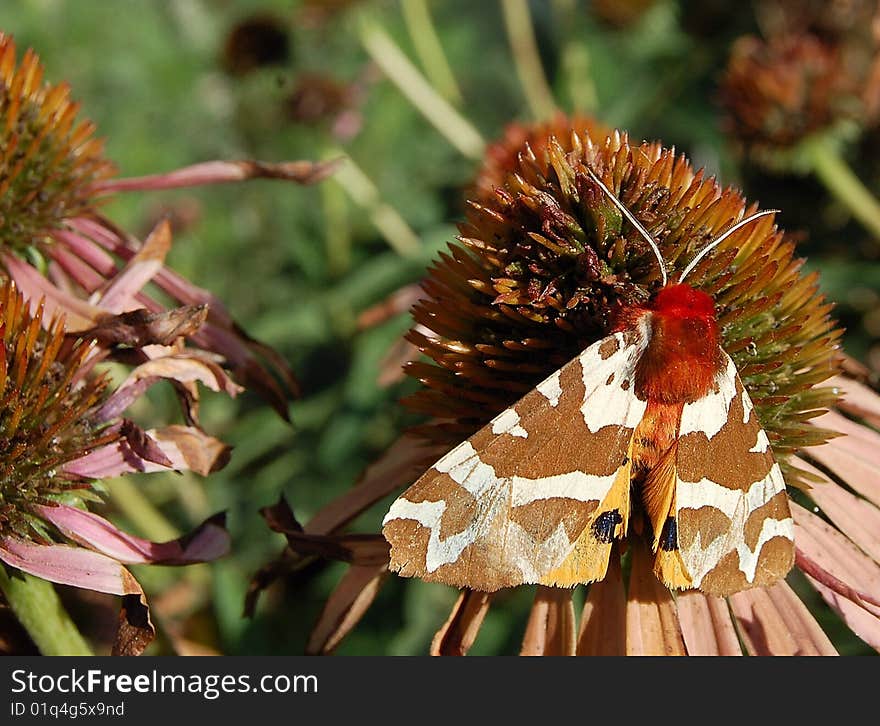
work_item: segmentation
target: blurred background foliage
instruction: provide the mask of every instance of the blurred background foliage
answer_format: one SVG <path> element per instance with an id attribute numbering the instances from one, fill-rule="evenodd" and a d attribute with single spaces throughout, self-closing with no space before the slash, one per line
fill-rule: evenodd
<path id="1" fill-rule="evenodd" d="M 204 189 L 120 195 L 105 210 L 110 218 L 143 235 L 161 215 L 171 215 L 176 232 L 169 265 L 221 298 L 250 334 L 274 346 L 290 361 L 302 384 L 302 397 L 291 406 L 291 426 L 249 392 L 233 400 L 205 393 L 204 428 L 235 446 L 229 466 L 205 480 L 193 475 L 134 477 L 112 481 L 106 512 L 132 532 L 158 539 L 173 537 L 217 510 L 227 510 L 234 552 L 220 562 L 186 568 L 134 568 L 151 601 L 160 636 L 147 653 L 299 654 L 342 565 L 316 567 L 265 591 L 253 619 L 241 617 L 250 577 L 283 549 L 284 539 L 269 531 L 258 510 L 286 495 L 301 522 L 340 493 L 415 420 L 397 404 L 414 382 L 379 383 L 389 350 L 410 324 L 405 310 L 367 327 L 359 316 L 420 276 L 463 217 L 463 192 L 477 168 L 479 153 L 440 118 L 438 127 L 381 72 L 369 39 L 386 33 L 484 140 L 496 140 L 510 121 L 528 121 L 547 110 L 520 81 L 499 2 L 379 0 L 178 0 L 156 4 L 132 0 L 22 0 L 0 4 L 0 27 L 41 56 L 51 81 L 68 80 L 123 176 L 154 173 L 213 158 L 316 159 L 347 155 L 355 162 L 331 180 L 309 188 L 264 181 Z M 527 5 L 552 96 L 560 109 L 587 113 L 640 139 L 661 139 L 765 207 L 779 207 L 781 225 L 796 235 L 847 329 L 846 351 L 876 371 L 880 366 L 880 244 L 811 176 L 762 169 L 744 162 L 725 134 L 717 88 L 734 38 L 760 30 L 751 4 L 722 2 L 534 0 Z M 338 648 L 339 654 L 423 654 L 456 596 L 451 588 L 390 579 L 362 623 Z M 491 610 L 472 653 L 516 653 L 531 595 L 530 588 L 521 588 Z M 84 633 L 105 649 L 115 620 L 115 599 L 67 589 L 63 594 Z M 879 134 L 868 132 L 842 149 L 868 187 L 880 187 Z M 842 652 L 865 652 L 865 648 L 829 615 L 822 621 Z M 163 419 L 176 409 L 170 392 L 155 392 L 139 413 Z M 353 524 L 354 531 L 376 531 L 384 508 L 379 505 Z M 443 58 L 431 57 L 434 32 L 452 75 L 444 74 Z M 423 9 L 428 8 L 434 25 L 424 26 Z"/>

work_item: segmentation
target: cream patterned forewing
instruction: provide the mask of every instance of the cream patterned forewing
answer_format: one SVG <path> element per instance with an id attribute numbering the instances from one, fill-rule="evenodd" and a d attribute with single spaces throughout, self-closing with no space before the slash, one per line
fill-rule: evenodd
<path id="1" fill-rule="evenodd" d="M 694 586 L 710 594 L 725 595 L 752 587 L 769 585 L 787 574 L 794 562 L 793 529 L 784 479 L 769 447 L 769 442 L 756 417 L 750 400 L 730 358 L 724 354 L 727 364 L 717 380 L 717 392 L 684 406 L 677 445 L 676 515 L 678 547 Z"/>
<path id="2" fill-rule="evenodd" d="M 634 425 L 621 424 L 640 420 L 646 405 L 634 396 L 632 382 L 635 365 L 644 347 L 644 338 L 637 334 L 615 334 L 589 347 L 438 462 L 394 502 L 384 520 L 383 533 L 391 545 L 391 569 L 406 575 L 484 591 L 527 583 L 541 582 L 551 572 L 553 582 L 586 581 L 601 576 L 592 574 L 598 565 L 579 566 L 580 555 L 589 544 L 589 528 L 612 492 L 629 486 L 629 451 Z"/>

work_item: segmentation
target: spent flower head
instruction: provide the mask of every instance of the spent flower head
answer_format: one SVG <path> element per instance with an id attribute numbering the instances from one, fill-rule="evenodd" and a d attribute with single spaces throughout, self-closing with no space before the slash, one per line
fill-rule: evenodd
<path id="1" fill-rule="evenodd" d="M 0 414 L 0 562 L 48 581 L 124 596 L 115 652 L 139 653 L 153 638 L 144 592 L 124 564 L 186 564 L 214 559 L 226 553 L 229 544 L 221 516 L 212 518 L 186 537 L 166 543 L 150 542 L 119 531 L 110 521 L 88 510 L 102 500 L 101 479 L 134 472 L 195 470 L 205 474 L 225 463 L 227 447 L 193 427 L 178 425 L 146 431 L 122 414 L 154 382 L 162 378 L 190 386 L 195 378 L 205 379 L 211 372 L 192 358 L 156 355 L 133 370 L 129 378 L 117 387 L 95 367 L 113 354 L 107 342 L 124 343 L 130 351 L 143 350 L 138 334 L 156 349 L 158 337 L 178 338 L 179 325 L 166 326 L 168 320 L 106 314 L 99 328 L 81 334 L 69 332 L 62 318 L 46 311 L 53 307 L 39 302 L 29 306 L 8 278 L 0 282 L 0 395 L 3 405 Z M 223 377 L 214 369 L 215 382 Z"/>
<path id="2" fill-rule="evenodd" d="M 11 36 L 0 34 L 0 226 L 2 265 L 28 299 L 53 294 L 46 287 L 56 284 L 81 299 L 102 293 L 108 282 L 142 253 L 143 242 L 117 227 L 99 211 L 102 203 L 109 195 L 127 191 L 160 189 L 267 178 L 309 183 L 322 179 L 333 166 L 302 161 L 273 164 L 256 161 L 206 162 L 157 176 L 116 179 L 113 165 L 102 156 L 102 142 L 94 137 L 95 126 L 87 121 L 77 121 L 78 105 L 70 101 L 68 85 L 44 83 L 42 65 L 30 49 L 18 62 L 15 43 Z M 285 418 L 289 398 L 296 394 L 298 385 L 286 361 L 274 350 L 247 335 L 232 318 L 219 299 L 164 266 L 161 259 L 148 280 L 177 305 L 206 305 L 207 319 L 191 338 L 191 344 L 220 357 L 240 382 L 260 393 Z M 142 307 L 157 315 L 167 309 L 151 294 L 138 292 L 137 300 L 128 301 L 129 308 Z M 45 269 L 52 282 L 32 272 Z"/>

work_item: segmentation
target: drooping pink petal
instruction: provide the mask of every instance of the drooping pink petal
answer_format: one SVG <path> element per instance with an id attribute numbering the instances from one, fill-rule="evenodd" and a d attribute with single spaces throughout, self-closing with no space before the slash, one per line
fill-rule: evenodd
<path id="1" fill-rule="evenodd" d="M 222 368 L 212 361 L 202 358 L 196 351 L 151 359 L 135 368 L 128 377 L 104 403 L 96 417 L 99 420 L 112 420 L 120 415 L 152 385 L 161 380 L 168 380 L 184 383 L 199 382 L 214 391 L 222 391 L 234 399 L 243 389 L 230 379 Z"/>
<path id="2" fill-rule="evenodd" d="M 638 544 L 632 547 L 632 568 L 630 577 L 626 611 L 626 655 L 687 655 L 675 604 L 670 592 L 653 574 L 653 558 L 644 545 Z"/>
<path id="3" fill-rule="evenodd" d="M 708 596 L 697 590 L 686 590 L 676 594 L 675 598 L 683 636 L 688 655 L 695 656 L 719 655 L 724 656 L 741 656 L 742 651 L 727 603 L 723 598 Z"/>
<path id="4" fill-rule="evenodd" d="M 869 501 L 859 498 L 829 479 L 820 471 L 805 462 L 796 460 L 797 466 L 819 478 L 821 482 L 814 485 L 809 492 L 810 496 L 832 522 L 854 543 L 873 558 L 875 562 L 880 563 L 880 510 Z"/>
<path id="5" fill-rule="evenodd" d="M 521 649 L 521 656 L 566 656 L 575 654 L 575 618 L 572 600 L 572 591 L 568 589 L 539 586 L 526 628 Z"/>
<path id="6" fill-rule="evenodd" d="M 621 656 L 626 654 L 626 595 L 621 570 L 619 553 L 616 544 L 612 550 L 605 579 L 590 584 L 589 592 L 582 613 L 576 653 L 580 656 Z"/>
<path id="7" fill-rule="evenodd" d="M 798 550 L 804 552 L 807 558 L 854 590 L 876 597 L 880 592 L 880 567 L 843 535 L 818 517 L 792 502 L 792 513 L 796 523 L 795 540 Z M 845 595 L 822 583 L 807 573 L 808 579 L 832 609 L 836 611 L 856 635 L 876 649 L 880 649 L 880 608 L 864 602 L 855 602 Z"/>
<path id="8" fill-rule="evenodd" d="M 223 183 L 237 182 L 258 178 L 271 178 L 291 181 L 303 184 L 309 184 L 318 182 L 330 175 L 337 165 L 337 161 L 315 162 L 302 160 L 276 163 L 263 162 L 254 160 L 241 160 L 237 161 L 212 161 L 195 164 L 167 173 L 137 177 L 98 180 L 92 187 L 92 192 L 96 194 L 126 191 L 167 189 Z"/>
<path id="9" fill-rule="evenodd" d="M 834 411 L 830 411 L 815 420 L 817 425 L 847 434 L 823 445 L 811 447 L 803 453 L 805 457 L 818 462 L 832 471 L 855 491 L 880 506 L 880 460 L 876 454 L 880 449 L 880 434 L 864 426 L 858 425 Z"/>
<path id="10" fill-rule="evenodd" d="M 804 604 L 783 580 L 769 588 L 756 588 L 736 593 L 728 598 L 732 611 L 737 620 L 744 643 L 751 655 L 836 655 L 837 651 Z"/>
<path id="11" fill-rule="evenodd" d="M 142 590 L 132 575 L 116 560 L 105 555 L 78 547 L 63 545 L 42 545 L 23 540 L 6 537 L 0 540 L 0 560 L 11 566 L 40 578 L 56 583 L 117 595 L 141 594 Z"/>
<path id="12" fill-rule="evenodd" d="M 42 317 L 46 324 L 55 316 L 65 315 L 65 328 L 70 332 L 75 332 L 94 326 L 103 314 L 99 308 L 88 303 L 55 287 L 50 281 L 29 264 L 10 254 L 2 254 L 2 263 L 28 303 L 32 314 L 36 312 L 42 300 L 46 314 Z"/>
<path id="13" fill-rule="evenodd" d="M 107 520 L 93 513 L 65 505 L 35 507 L 41 517 L 50 522 L 61 532 L 72 540 L 126 564 L 141 564 L 184 565 L 215 560 L 228 553 L 230 545 L 229 536 L 225 529 L 223 515 L 212 517 L 200 525 L 192 532 L 180 538 L 162 543 L 152 542 L 123 532 Z"/>
<path id="14" fill-rule="evenodd" d="M 149 234 L 143 245 L 116 276 L 110 280 L 108 285 L 97 300 L 93 299 L 92 302 L 108 312 L 118 314 L 136 307 L 136 296 L 156 275 L 163 267 L 165 258 L 171 246 L 171 227 L 168 220 L 161 220 Z"/>
<path id="15" fill-rule="evenodd" d="M 842 398 L 838 405 L 840 409 L 855 416 L 866 420 L 875 426 L 880 427 L 880 396 L 870 388 L 862 383 L 847 376 L 841 375 L 830 379 L 826 384 L 836 386 L 842 393 Z"/>
<path id="16" fill-rule="evenodd" d="M 371 605 L 388 573 L 387 566 L 366 565 L 362 566 L 356 565 L 351 567 L 325 602 L 322 612 L 310 635 L 306 648 L 306 653 L 314 655 L 331 653 L 357 624 Z"/>
<path id="17" fill-rule="evenodd" d="M 430 653 L 435 656 L 462 656 L 466 655 L 474 643 L 492 600 L 492 594 L 464 589 L 461 593 L 451 612 L 449 617 L 433 638 Z"/>

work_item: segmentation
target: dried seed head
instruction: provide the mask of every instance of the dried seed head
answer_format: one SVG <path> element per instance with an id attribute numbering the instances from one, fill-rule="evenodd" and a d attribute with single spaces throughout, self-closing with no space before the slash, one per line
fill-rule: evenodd
<path id="1" fill-rule="evenodd" d="M 111 175 L 114 167 L 102 157 L 103 142 L 93 137 L 94 125 L 88 121 L 75 121 L 80 106 L 69 99 L 69 86 L 43 84 L 43 68 L 35 54 L 28 50 L 17 64 L 16 47 L 12 38 L 0 32 L 0 206 L 0 237 L 5 245 L 17 250 L 25 249 L 44 236 L 46 231 L 60 227 L 66 219 L 79 214 L 93 204 L 89 187 L 93 182 Z"/>
<path id="2" fill-rule="evenodd" d="M 721 84 L 720 97 L 727 114 L 726 123 L 728 130 L 747 152 L 760 161 L 773 164 L 773 154 L 793 147 L 809 135 L 821 132 L 840 133 L 843 123 L 865 128 L 875 125 L 880 117 L 880 78 L 876 61 L 878 47 L 872 35 L 868 42 L 855 42 L 850 35 L 840 39 L 820 36 L 810 32 L 789 32 L 763 40 L 753 36 L 742 37 L 734 44 Z"/>
<path id="3" fill-rule="evenodd" d="M 631 146 L 626 136 L 616 132 L 601 142 L 585 134 L 575 136 L 568 152 L 552 137 L 543 148 L 525 147 L 504 183 L 491 197 L 472 202 L 459 239 L 433 266 L 422 286 L 429 297 L 414 307 L 414 320 L 434 332 L 430 336 L 413 329 L 408 336 L 434 363 L 413 362 L 407 372 L 425 385 L 407 401 L 410 408 L 440 420 L 422 431 L 450 443 L 461 441 L 589 345 L 608 333 L 619 307 L 645 301 L 660 286 L 660 271 L 650 247 L 588 175 L 592 169 L 656 240 L 673 280 L 708 243 L 755 209 L 740 194 L 693 170 L 686 158 L 656 143 Z M 811 387 L 834 374 L 839 331 L 829 316 L 831 307 L 818 291 L 816 275 L 803 276 L 791 242 L 774 225 L 770 214 L 731 234 L 695 267 L 687 282 L 714 297 L 724 347 L 735 361 L 778 455 L 783 458 L 796 448 L 825 441 L 827 435 L 805 422 L 836 400 L 831 390 Z"/>

